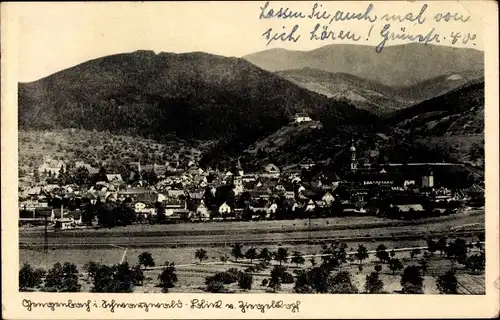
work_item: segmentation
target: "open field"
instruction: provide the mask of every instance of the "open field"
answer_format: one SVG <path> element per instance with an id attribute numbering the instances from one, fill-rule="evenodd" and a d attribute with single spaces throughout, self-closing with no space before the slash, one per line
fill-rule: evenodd
<path id="1" fill-rule="evenodd" d="M 152 254 L 158 267 L 167 262 L 175 262 L 179 279 L 179 286 L 171 291 L 176 292 L 199 292 L 203 290 L 205 277 L 232 267 L 245 269 L 249 263 L 221 263 L 221 256 L 230 256 L 230 244 L 237 242 L 243 243 L 245 252 L 250 246 L 254 246 L 259 250 L 265 247 L 275 252 L 279 246 L 287 248 L 289 252 L 298 251 L 306 255 L 305 267 L 310 266 L 309 256 L 319 254 L 323 241 L 341 240 L 347 244 L 347 251 L 354 252 L 360 243 L 372 251 L 381 243 L 390 248 L 401 249 L 396 253 L 405 266 L 412 263 L 416 263 L 417 259 L 410 261 L 408 248 L 417 247 L 425 248 L 427 236 L 437 237 L 443 234 L 449 238 L 460 237 L 469 242 L 479 241 L 477 235 L 484 232 L 484 210 L 468 210 L 451 216 L 428 219 L 424 221 L 394 221 L 371 217 L 350 217 L 323 219 L 312 219 L 310 230 L 308 220 L 209 223 L 166 225 L 138 225 L 108 230 L 78 230 L 59 233 L 51 233 L 48 242 L 49 252 L 43 253 L 43 233 L 38 230 L 20 231 L 20 264 L 28 263 L 33 266 L 48 269 L 56 262 L 68 261 L 74 263 L 82 273 L 84 263 L 92 261 L 104 264 L 117 264 L 124 258 L 132 265 L 137 264 L 139 254 L 147 250 Z M 425 277 L 425 292 L 431 294 L 438 293 L 435 283 L 435 278 L 450 269 L 452 264 L 449 260 L 438 257 L 429 263 L 428 273 Z M 463 270 L 457 270 L 460 292 L 470 294 L 484 294 L 484 275 L 472 275 Z M 361 293 L 366 274 L 373 271 L 376 260 L 374 254 L 370 252 L 370 258 L 363 263 L 364 269 L 360 272 L 357 264 L 352 264 L 347 267 L 353 276 Z M 160 268 L 144 271 L 147 278 L 143 286 L 136 287 L 136 292 L 161 292 L 160 288 L 155 287 Z M 393 276 L 385 266 L 381 276 L 387 292 L 401 291 L 400 275 Z M 251 292 L 264 292 L 268 289 L 259 285 L 263 279 L 268 278 L 269 268 L 263 272 L 254 274 L 254 284 Z M 195 261 L 195 250 L 203 247 L 208 253 L 208 260 L 201 265 Z M 82 290 L 89 291 L 92 284 L 86 282 L 86 276 L 81 274 Z M 282 292 L 292 293 L 293 284 L 282 284 Z M 227 287 L 234 292 L 240 292 L 235 283 Z M 296 266 L 288 264 L 289 269 L 293 270 Z M 315 257 L 316 261 L 320 263 L 320 257 Z"/>
<path id="2" fill-rule="evenodd" d="M 346 242 L 367 241 L 392 241 L 424 239 L 429 236 L 440 236 L 443 232 L 456 234 L 464 237 L 484 231 L 484 210 L 471 210 L 449 216 L 411 221 L 396 221 L 372 217 L 348 217 L 324 219 L 281 221 L 264 221 L 186 224 L 168 225 L 138 225 L 112 229 L 100 230 L 75 230 L 60 232 L 49 232 L 48 237 L 48 246 L 52 249 L 73 249 L 108 248 L 112 246 L 118 246 L 131 248 L 176 247 L 182 247 L 215 246 L 222 247 L 235 242 L 257 245 L 286 244 L 311 244 L 338 239 Z M 39 249 L 43 247 L 43 230 L 33 230 L 26 232 L 21 229 L 19 241 L 21 249 Z M 376 222 L 369 222 L 372 218 Z"/>

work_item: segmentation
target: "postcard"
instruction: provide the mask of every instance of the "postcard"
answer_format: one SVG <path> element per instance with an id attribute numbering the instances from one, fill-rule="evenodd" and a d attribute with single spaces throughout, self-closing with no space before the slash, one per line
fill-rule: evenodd
<path id="1" fill-rule="evenodd" d="M 5 319 L 128 319 L 353 318 L 496 317 L 499 311 L 498 120 L 498 4 L 492 1 L 233 1 L 181 2 L 121 2 L 1 3 L 2 234 L 2 309 Z"/>

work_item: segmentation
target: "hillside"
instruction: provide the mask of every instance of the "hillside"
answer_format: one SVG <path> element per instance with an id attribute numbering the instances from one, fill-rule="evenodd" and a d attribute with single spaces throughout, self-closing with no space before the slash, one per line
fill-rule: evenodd
<path id="1" fill-rule="evenodd" d="M 295 113 L 304 111 L 336 128 L 358 124 L 364 121 L 365 113 L 342 102 L 338 102 L 302 88 L 273 74 L 263 70 L 242 59 L 223 57 L 199 52 L 182 54 L 162 53 L 156 54 L 151 51 L 139 51 L 131 53 L 113 55 L 89 61 L 34 82 L 19 84 L 19 124 L 21 128 L 32 129 L 76 128 L 101 131 L 108 130 L 113 133 L 138 134 L 163 141 L 169 141 L 174 137 L 191 140 L 237 141 L 241 148 L 259 138 L 275 131 L 290 121 Z"/>
<path id="2" fill-rule="evenodd" d="M 386 114 L 412 105 L 445 93 L 451 90 L 461 86 L 482 76 L 482 72 L 477 72 L 471 71 L 440 76 L 430 79 L 408 86 L 387 86 L 375 81 L 352 75 L 343 73 L 333 73 L 316 69 L 305 68 L 299 69 L 280 71 L 274 73 L 304 88 L 338 100 L 343 100 L 360 108 L 379 115 Z"/>
<path id="3" fill-rule="evenodd" d="M 163 165 L 168 162 L 175 166 L 178 160 L 181 166 L 190 161 L 196 162 L 200 159 L 202 152 L 210 147 L 209 145 L 197 144 L 187 144 L 183 141 L 175 140 L 168 143 L 160 143 L 156 141 L 135 136 L 116 135 L 108 132 L 102 132 L 71 129 L 51 130 L 46 131 L 38 130 L 19 130 L 19 161 L 19 169 L 20 177 L 30 174 L 44 162 L 45 158 L 49 157 L 54 160 L 62 159 L 68 164 L 82 162 L 97 170 L 102 166 L 110 173 L 123 173 L 129 171 L 128 167 L 130 163 L 139 161 L 144 165 L 150 165 L 154 164 Z"/>
<path id="4" fill-rule="evenodd" d="M 405 136 L 409 139 L 414 139 L 428 145 L 430 149 L 440 150 L 441 153 L 449 154 L 455 161 L 470 162 L 480 165 L 484 160 L 484 81 L 478 81 L 463 86 L 440 96 L 402 110 L 397 111 L 387 116 L 384 120 L 385 124 L 394 128 L 394 134 Z"/>
<path id="5" fill-rule="evenodd" d="M 408 44 L 387 47 L 380 53 L 376 52 L 374 47 L 368 46 L 341 44 L 328 45 L 309 51 L 293 51 L 282 49 L 272 49 L 247 55 L 243 58 L 262 68 L 273 72 L 294 69 L 311 68 L 334 73 L 345 73 L 375 81 L 390 86 L 409 86 L 435 77 L 457 73 L 484 70 L 484 53 L 478 50 L 419 44 L 412 43 Z"/>

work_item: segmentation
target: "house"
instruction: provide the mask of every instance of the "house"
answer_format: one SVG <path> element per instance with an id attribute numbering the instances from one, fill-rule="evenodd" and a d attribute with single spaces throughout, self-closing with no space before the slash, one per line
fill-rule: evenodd
<path id="1" fill-rule="evenodd" d="M 121 174 L 106 174 L 106 178 L 108 183 L 121 184 L 125 182 L 123 180 Z"/>
<path id="2" fill-rule="evenodd" d="M 184 190 L 177 190 L 169 189 L 171 190 L 167 190 L 167 197 L 172 198 L 180 198 L 181 196 L 185 196 L 185 194 Z"/>
<path id="3" fill-rule="evenodd" d="M 404 205 L 395 205 L 395 206 L 400 213 L 419 212 L 424 212 L 425 210 L 421 204 L 408 204 Z"/>
<path id="4" fill-rule="evenodd" d="M 80 210 L 76 210 L 74 211 L 70 211 L 66 216 L 65 214 L 65 218 L 68 218 L 72 220 L 76 225 L 80 225 L 83 224 L 83 216 Z"/>
<path id="5" fill-rule="evenodd" d="M 62 168 L 65 172 L 67 167 L 65 162 L 61 160 L 56 160 L 52 159 L 49 157 L 45 157 L 44 162 L 38 169 L 39 174 L 40 173 L 44 173 L 46 172 L 51 174 L 52 176 L 57 177 L 61 169 Z"/>
<path id="6" fill-rule="evenodd" d="M 219 208 L 219 210 L 218 210 L 221 215 L 225 215 L 231 213 L 231 208 L 225 201 Z"/>
<path id="7" fill-rule="evenodd" d="M 266 213 L 269 214 L 275 214 L 278 208 L 277 204 L 275 203 L 273 203 L 266 208 Z"/>
<path id="8" fill-rule="evenodd" d="M 55 229 L 64 230 L 73 229 L 75 226 L 75 222 L 70 218 L 59 218 L 55 220 L 55 224 L 54 227 Z"/>
<path id="9" fill-rule="evenodd" d="M 274 179 L 278 179 L 280 175 L 280 169 L 275 165 L 271 163 L 264 167 L 264 172 L 259 175 L 260 177 Z"/>
<path id="10" fill-rule="evenodd" d="M 142 202 L 138 202 L 134 204 L 134 209 L 136 213 L 140 213 L 144 211 L 146 208 L 146 204 Z"/>
<path id="11" fill-rule="evenodd" d="M 294 199 L 295 197 L 295 192 L 292 190 L 289 190 L 285 191 L 284 195 L 286 199 Z"/>
<path id="12" fill-rule="evenodd" d="M 321 199 L 323 201 L 329 206 L 335 201 L 335 199 L 331 193 L 330 192 L 326 192 Z"/>
<path id="13" fill-rule="evenodd" d="M 278 174 L 280 173 L 280 169 L 275 165 L 271 163 L 267 165 L 266 165 L 264 169 L 266 173 L 278 173 Z"/>
<path id="14" fill-rule="evenodd" d="M 208 209 L 204 203 L 203 199 L 200 204 L 197 208 L 196 211 L 195 218 L 200 220 L 205 221 L 209 220 L 210 216 L 209 210 Z"/>
<path id="15" fill-rule="evenodd" d="M 189 198 L 194 200 L 198 200 L 203 199 L 204 193 L 203 191 L 197 191 L 195 192 L 190 192 L 189 194 Z"/>
<path id="16" fill-rule="evenodd" d="M 306 206 L 305 211 L 307 212 L 311 212 L 315 210 L 316 206 L 315 202 L 313 200 L 309 200 Z"/>
<path id="17" fill-rule="evenodd" d="M 184 212 L 187 211 L 187 205 L 186 201 L 177 199 L 169 199 L 164 202 L 163 207 L 164 205 L 165 214 L 167 217 L 175 214 L 179 214 Z"/>
<path id="18" fill-rule="evenodd" d="M 294 122 L 297 123 L 308 122 L 312 121 L 308 114 L 304 113 L 296 113 L 294 117 Z"/>

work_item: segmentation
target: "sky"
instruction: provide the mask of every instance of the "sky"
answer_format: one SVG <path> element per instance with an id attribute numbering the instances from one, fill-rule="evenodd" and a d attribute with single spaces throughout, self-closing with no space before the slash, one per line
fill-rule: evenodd
<path id="1" fill-rule="evenodd" d="M 142 3 L 136 2 L 110 3 L 12 3 L 18 22 L 18 79 L 22 82 L 33 81 L 88 60 L 112 54 L 145 50 L 153 50 L 157 52 L 183 52 L 202 51 L 219 55 L 240 57 L 252 53 L 273 48 L 283 48 L 293 50 L 309 50 L 333 43 L 350 43 L 376 46 L 383 39 L 379 32 L 386 23 L 381 18 L 384 14 L 396 14 L 404 16 L 408 13 L 413 13 L 413 18 L 417 16 L 425 2 L 374 2 L 370 15 L 379 17 L 373 24 L 366 20 L 334 21 L 329 25 L 330 19 L 292 19 L 274 18 L 260 19 L 261 14 L 268 15 L 271 8 L 276 13 L 281 7 L 307 15 L 311 14 L 315 2 L 271 2 L 263 11 L 266 1 L 238 2 L 205 1 L 195 2 Z M 401 32 L 401 28 L 406 27 L 405 32 L 413 34 L 426 34 L 432 29 L 443 37 L 447 34 L 448 40 L 439 44 L 451 45 L 450 34 L 476 34 L 476 39 L 464 44 L 459 41 L 453 46 L 474 48 L 483 51 L 484 9 L 481 2 L 447 2 L 431 1 L 422 16 L 427 20 L 422 24 L 407 20 L 400 22 L 391 21 L 391 30 Z M 318 2 L 321 8 L 334 15 L 337 11 L 363 14 L 371 3 L 362 1 L 346 2 Z M 360 40 L 356 42 L 348 39 L 338 39 L 310 40 L 310 33 L 318 22 L 336 35 L 341 31 L 354 33 Z M 298 41 L 275 41 L 268 44 L 264 32 L 269 29 L 290 31 L 296 24 L 300 27 L 295 35 L 300 34 Z M 470 17 L 467 22 L 453 21 L 435 21 L 436 14 L 445 14 L 451 11 L 452 15 Z M 393 40 L 386 45 L 393 45 L 408 42 Z"/>

